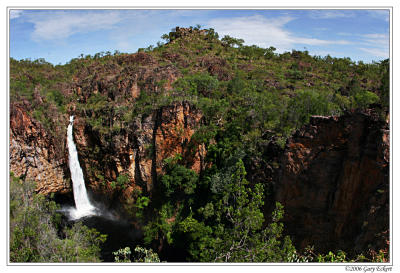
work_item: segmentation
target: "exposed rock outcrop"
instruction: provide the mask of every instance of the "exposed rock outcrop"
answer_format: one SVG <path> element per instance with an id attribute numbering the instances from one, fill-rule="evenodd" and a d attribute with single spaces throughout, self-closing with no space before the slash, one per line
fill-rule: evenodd
<path id="1" fill-rule="evenodd" d="M 293 137 L 289 139 L 281 159 L 281 172 L 275 188 L 276 200 L 285 205 L 285 225 L 299 247 L 314 246 L 319 250 L 324 251 L 341 249 L 352 252 L 359 252 L 366 249 L 388 249 L 389 209 L 389 132 L 388 124 L 378 119 L 373 112 L 369 113 L 348 113 L 340 117 L 312 117 L 309 124 L 300 129 Z"/>
<path id="2" fill-rule="evenodd" d="M 184 164 L 198 173 L 204 167 L 205 147 L 196 143 L 191 139 L 202 118 L 201 113 L 186 102 L 171 105 L 134 122 L 132 132 L 124 132 L 113 136 L 110 143 L 97 132 L 92 130 L 82 117 L 76 116 L 74 123 L 74 137 L 78 150 L 80 162 L 85 174 L 86 183 L 93 191 L 111 197 L 119 190 L 112 187 L 109 182 L 116 181 L 120 174 L 128 175 L 130 182 L 125 186 L 119 199 L 123 201 L 133 198 L 132 191 L 139 186 L 143 191 L 151 192 L 158 175 L 163 173 L 164 159 L 180 154 L 184 157 Z M 56 150 L 52 136 L 48 134 L 41 124 L 29 116 L 23 107 L 16 105 L 12 105 L 10 119 L 10 169 L 14 174 L 37 182 L 37 191 L 44 194 L 55 193 L 66 193 L 71 192 L 68 164 L 68 155 L 66 151 Z"/>
<path id="3" fill-rule="evenodd" d="M 181 72 L 175 66 L 170 63 L 160 65 L 154 57 L 144 52 L 134 54 L 127 54 L 116 57 L 117 64 L 102 66 L 94 64 L 84 68 L 79 71 L 79 78 L 75 78 L 71 88 L 79 97 L 79 102 L 86 102 L 91 95 L 96 94 L 100 94 L 106 97 L 111 101 L 135 101 L 142 91 L 149 93 L 161 93 L 172 88 L 173 82 L 181 76 Z"/>
<path id="4" fill-rule="evenodd" d="M 124 131 L 113 136 L 111 141 L 103 140 L 99 133 L 91 130 L 89 125 L 82 119 L 77 117 L 75 123 L 75 136 L 81 163 L 87 178 L 87 185 L 96 192 L 113 194 L 115 192 L 109 183 L 101 183 L 103 178 L 107 181 L 115 181 L 120 174 L 129 175 L 130 180 L 119 197 L 123 201 L 132 198 L 132 193 L 136 187 L 151 193 L 157 180 L 157 176 L 163 172 L 164 159 L 180 154 L 184 157 L 184 165 L 199 173 L 202 168 L 205 154 L 205 147 L 192 141 L 192 136 L 200 123 L 202 116 L 199 111 L 186 102 L 181 102 L 162 108 L 146 117 L 139 118 L 134 121 L 130 132 Z M 96 157 L 90 156 L 97 147 L 101 150 Z M 95 168 L 101 171 L 96 176 Z"/>
<path id="5" fill-rule="evenodd" d="M 11 104 L 10 111 L 10 148 L 9 152 L 10 160 L 10 172 L 13 172 L 15 176 L 21 177 L 24 179 L 36 181 L 36 191 L 43 194 L 56 193 L 65 193 L 70 191 L 70 184 L 65 173 L 65 162 L 62 151 L 57 151 L 54 146 L 54 142 L 52 138 L 41 125 L 40 123 L 31 118 L 21 106 L 15 104 Z"/>

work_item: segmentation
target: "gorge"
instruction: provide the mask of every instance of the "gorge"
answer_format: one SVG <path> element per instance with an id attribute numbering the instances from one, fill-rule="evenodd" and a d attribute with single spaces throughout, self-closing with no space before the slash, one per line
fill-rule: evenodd
<path id="1" fill-rule="evenodd" d="M 57 203 L 70 212 L 66 226 L 80 223 L 109 236 L 102 246 L 101 261 L 114 262 L 114 251 L 130 246 L 132 262 L 136 246 L 144 246 L 146 253 L 156 252 L 162 261 L 183 262 L 273 262 L 315 261 L 331 252 L 345 251 L 349 260 L 378 261 L 383 262 L 389 259 L 390 179 L 390 124 L 387 83 L 388 63 L 356 64 L 344 58 L 318 58 L 300 50 L 279 54 L 266 49 L 241 45 L 237 47 L 220 40 L 212 29 L 198 30 L 187 28 L 177 28 L 169 34 L 167 43 L 132 54 L 119 53 L 74 59 L 66 65 L 54 66 L 45 62 L 11 61 L 10 122 L 10 172 L 22 182 L 36 181 L 35 193 Z"/>

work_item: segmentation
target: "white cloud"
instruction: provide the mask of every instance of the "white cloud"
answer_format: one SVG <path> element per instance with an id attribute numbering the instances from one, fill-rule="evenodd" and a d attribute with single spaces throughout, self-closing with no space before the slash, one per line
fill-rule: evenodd
<path id="1" fill-rule="evenodd" d="M 268 19 L 259 15 L 254 16 L 230 18 L 220 18 L 209 21 L 208 25 L 214 28 L 221 36 L 228 35 L 238 38 L 244 39 L 246 44 L 250 45 L 254 44 L 263 47 L 273 46 L 277 48 L 277 52 L 283 52 L 293 49 L 295 44 L 310 45 L 350 44 L 350 41 L 340 40 L 324 40 L 315 38 L 301 37 L 297 36 L 284 28 L 285 24 L 286 24 L 295 19 L 295 18 L 287 16 Z"/>
<path id="2" fill-rule="evenodd" d="M 375 56 L 384 58 L 388 58 L 389 56 L 389 52 L 387 50 L 383 50 L 379 48 L 358 48 L 361 50 Z"/>
<path id="3" fill-rule="evenodd" d="M 72 35 L 79 33 L 86 33 L 91 31 L 95 31 L 109 29 L 111 28 L 121 21 L 121 17 L 118 11 L 114 11 L 105 11 L 101 12 L 97 11 L 88 11 L 76 13 L 61 11 L 46 13 L 33 13 L 29 14 L 28 21 L 34 24 L 34 30 L 32 34 L 32 39 L 37 41 L 40 40 L 58 40 L 67 38 Z"/>
<path id="4" fill-rule="evenodd" d="M 53 10 L 45 12 L 32 12 L 27 14 L 27 21 L 34 24 L 34 29 L 31 35 L 32 40 L 37 41 L 65 41 L 67 38 L 77 34 L 88 34 L 95 31 L 103 31 L 107 39 L 116 43 L 114 44 L 124 50 L 131 49 L 132 41 L 133 37 L 146 36 L 150 32 L 160 28 L 168 32 L 171 24 L 175 20 L 176 16 L 187 17 L 195 16 L 194 11 L 186 10 L 153 10 L 148 10 Z"/>
<path id="5" fill-rule="evenodd" d="M 352 11 L 348 10 L 311 10 L 309 16 L 314 19 L 326 19 L 339 18 L 354 17 L 355 15 Z"/>
<path id="6" fill-rule="evenodd" d="M 374 34 L 365 34 L 361 36 L 368 38 L 377 39 L 388 38 L 388 35 L 386 34 L 376 33 L 372 33 Z"/>
<path id="7" fill-rule="evenodd" d="M 361 44 L 368 47 L 364 47 L 358 48 L 361 50 L 375 56 L 379 57 L 388 58 L 389 56 L 389 36 L 388 34 L 376 33 L 370 33 L 372 34 L 367 34 L 361 35 Z"/>
<path id="8" fill-rule="evenodd" d="M 15 19 L 21 16 L 21 15 L 23 11 L 21 10 L 17 10 L 13 9 L 15 10 L 10 10 L 10 20 Z"/>
<path id="9" fill-rule="evenodd" d="M 367 43 L 370 44 L 375 45 L 388 46 L 389 44 L 389 35 L 387 34 L 376 33 L 374 34 L 368 34 L 362 35 L 363 40 Z"/>
<path id="10" fill-rule="evenodd" d="M 339 32 L 335 34 L 338 34 L 336 35 L 345 36 L 354 36 L 354 33 L 343 32 Z"/>
<path id="11" fill-rule="evenodd" d="M 352 44 L 352 42 L 344 40 L 324 40 L 313 38 L 306 38 L 296 37 L 292 37 L 292 42 L 295 44 L 299 44 L 318 45 L 327 45 L 334 44 L 345 45 Z"/>
<path id="12" fill-rule="evenodd" d="M 207 24 L 216 29 L 220 36 L 229 35 L 235 37 L 244 39 L 247 44 L 254 44 L 265 47 L 273 46 L 287 50 L 290 49 L 291 42 L 290 39 L 290 33 L 282 28 L 284 25 L 294 19 L 290 17 L 281 17 L 277 19 L 267 19 L 261 16 L 257 15 L 255 16 L 247 17 L 225 18 L 213 19 Z"/>
<path id="13" fill-rule="evenodd" d="M 119 49 L 125 52 L 126 51 L 132 50 L 132 47 L 130 43 L 128 43 L 130 42 L 125 40 L 121 40 L 117 42 L 116 45 Z"/>

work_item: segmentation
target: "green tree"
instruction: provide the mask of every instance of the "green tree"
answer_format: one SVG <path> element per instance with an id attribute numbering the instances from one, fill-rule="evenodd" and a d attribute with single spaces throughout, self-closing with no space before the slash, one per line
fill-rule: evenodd
<path id="1" fill-rule="evenodd" d="M 136 253 L 133 258 L 133 261 L 131 261 L 131 251 L 129 247 L 126 247 L 115 252 L 112 253 L 115 257 L 115 262 L 120 263 L 140 262 L 149 263 L 158 263 L 161 261 L 160 260 L 157 253 L 154 253 L 152 249 L 147 249 L 140 246 L 135 247 L 135 253 Z"/>
<path id="2" fill-rule="evenodd" d="M 100 262 L 100 246 L 106 239 L 106 235 L 102 235 L 94 229 L 90 229 L 80 223 L 78 223 L 69 228 L 64 229 L 63 234 L 63 238 L 59 238 L 58 231 L 61 216 L 55 211 L 58 209 L 54 201 L 49 201 L 42 195 L 34 193 L 35 184 L 33 182 L 23 181 L 11 175 L 10 180 L 10 262 L 17 262 Z"/>
<path id="3" fill-rule="evenodd" d="M 236 164 L 230 179 L 223 181 L 218 181 L 219 185 L 214 188 L 214 192 L 218 193 L 219 199 L 211 205 L 206 206 L 201 212 L 214 220 L 214 224 L 208 227 L 204 224 L 200 223 L 191 216 L 181 222 L 181 229 L 185 232 L 191 233 L 192 238 L 198 240 L 198 244 L 192 244 L 191 254 L 195 260 L 199 260 L 205 262 L 281 262 L 288 261 L 295 251 L 293 246 L 289 237 L 282 237 L 283 228 L 283 224 L 279 222 L 283 216 L 283 207 L 278 202 L 272 216 L 272 221 L 265 229 L 263 226 L 264 220 L 264 216 L 262 212 L 263 200 L 263 187 L 260 183 L 251 188 L 245 177 L 246 173 L 243 162 L 240 159 Z"/>
<path id="4" fill-rule="evenodd" d="M 160 260 L 157 253 L 154 253 L 152 249 L 148 249 L 138 246 L 135 248 L 136 256 L 134 260 L 136 262 L 155 263 L 159 263 L 160 261 Z"/>
<path id="5" fill-rule="evenodd" d="M 241 47 L 243 45 L 244 41 L 245 40 L 241 39 L 234 38 L 228 35 L 226 35 L 221 39 L 222 45 L 224 45 L 226 47 L 235 47 L 233 46 Z"/>
<path id="6" fill-rule="evenodd" d="M 143 228 L 144 234 L 144 242 L 148 245 L 152 243 L 162 244 L 165 241 L 171 245 L 174 243 L 174 239 L 173 235 L 175 230 L 176 224 L 176 218 L 178 213 L 177 208 L 172 205 L 171 202 L 167 202 L 160 207 L 157 211 L 158 212 L 148 224 Z"/>
<path id="7" fill-rule="evenodd" d="M 250 45 L 252 46 L 241 46 L 240 49 L 240 53 L 245 56 L 248 57 L 249 60 L 255 60 L 260 58 L 267 54 L 271 56 L 271 52 L 272 48 L 266 49 L 259 47 L 255 45 Z"/>
<path id="8" fill-rule="evenodd" d="M 286 120 L 292 128 L 298 128 L 308 122 L 311 115 L 329 115 L 338 111 L 339 111 L 339 106 L 333 103 L 332 102 L 331 95 L 316 91 L 317 90 L 300 90 L 296 92 L 296 96 L 289 101 L 287 109 L 287 118 Z"/>
<path id="9" fill-rule="evenodd" d="M 185 94 L 198 95 L 208 97 L 212 96 L 214 92 L 216 92 L 218 87 L 219 81 L 213 76 L 211 76 L 207 73 L 198 73 L 186 76 L 178 80 L 174 85 L 178 90 Z"/>
<path id="10" fill-rule="evenodd" d="M 375 103 L 379 101 L 379 97 L 376 94 L 369 91 L 359 91 L 354 97 L 355 103 L 357 107 L 361 108 L 365 108 L 369 106 L 371 104 Z"/>
<path id="11" fill-rule="evenodd" d="M 181 156 L 165 159 L 165 174 L 162 176 L 161 181 L 164 188 L 164 192 L 166 197 L 170 197 L 173 195 L 176 197 L 180 196 L 185 195 L 193 194 L 196 188 L 197 184 L 198 177 L 196 173 L 192 170 L 185 167 L 177 163 L 180 157 Z"/>
<path id="12" fill-rule="evenodd" d="M 126 185 L 129 184 L 130 180 L 128 175 L 126 174 L 122 174 L 117 177 L 117 179 L 116 184 L 123 189 L 124 189 L 128 186 Z"/>
<path id="13" fill-rule="evenodd" d="M 126 248 L 122 248 L 117 251 L 113 252 L 114 258 L 116 263 L 130 263 L 131 261 L 130 259 L 131 251 L 129 247 L 124 247 Z"/>

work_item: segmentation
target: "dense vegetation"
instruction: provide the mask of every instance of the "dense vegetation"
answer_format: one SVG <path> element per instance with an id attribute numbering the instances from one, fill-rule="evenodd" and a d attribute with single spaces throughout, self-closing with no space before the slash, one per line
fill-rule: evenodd
<path id="1" fill-rule="evenodd" d="M 346 257 L 345 252 L 322 254 L 315 254 L 311 248 L 303 253 L 295 249 L 290 238 L 285 235 L 281 220 L 285 209 L 277 202 L 269 215 L 264 213 L 271 191 L 269 184 L 249 180 L 245 169 L 253 162 L 262 165 L 271 162 L 261 154 L 261 146 L 273 141 L 283 147 L 288 137 L 296 130 L 308 122 L 311 115 L 340 115 L 346 111 L 378 105 L 383 118 L 389 106 L 389 60 L 368 64 L 343 58 L 312 56 L 306 51 L 295 50 L 281 54 L 275 53 L 275 47 L 263 48 L 245 45 L 243 40 L 226 36 L 220 39 L 214 29 L 202 30 L 196 27 L 183 31 L 178 28 L 161 37 L 167 41 L 141 50 L 136 54 L 114 53 L 99 53 L 93 56 L 81 56 L 64 65 L 55 66 L 42 60 L 10 60 L 10 103 L 24 103 L 31 111 L 32 116 L 43 124 L 59 141 L 60 150 L 64 147 L 65 115 L 74 109 L 107 144 L 118 134 L 133 132 L 133 122 L 175 102 L 186 101 L 203 113 L 202 124 L 193 137 L 198 144 L 204 143 L 206 147 L 208 168 L 199 174 L 187 168 L 181 155 L 165 159 L 164 174 L 159 177 L 159 186 L 151 196 L 145 191 L 134 192 L 136 202 L 128 207 L 131 216 L 142 221 L 145 248 L 134 249 L 141 256 L 135 261 L 160 261 L 153 251 L 162 247 L 161 258 L 169 251 L 190 262 L 242 262 L 367 261 L 372 258 L 377 262 L 386 259 L 381 254 L 367 258 L 363 256 Z M 58 230 L 55 204 L 41 196 L 33 194 L 30 184 L 11 177 L 11 235 L 10 250 L 11 260 L 16 262 L 32 261 L 97 261 L 100 244 L 105 238 L 94 231 L 78 225 L 62 231 Z M 148 66 L 158 75 L 136 83 L 141 92 L 135 99 L 127 90 L 136 79 L 136 75 Z M 117 261 L 131 261 L 129 247 L 115 253 Z M 114 187 L 124 187 L 128 178 L 122 174 L 114 181 L 107 181 Z M 176 79 L 171 87 L 166 89 L 168 78 L 172 73 Z M 104 147 L 96 147 L 91 156 L 95 159 Z M 104 179 L 99 170 L 92 169 L 99 179 Z"/>
<path id="2" fill-rule="evenodd" d="M 23 181 L 11 174 L 10 181 L 10 262 L 61 262 L 65 263 L 70 262 L 100 262 L 99 256 L 101 244 L 106 240 L 106 236 L 101 234 L 94 229 L 90 229 L 80 223 L 78 223 L 70 227 L 62 229 L 62 218 L 61 214 L 57 212 L 58 207 L 54 201 L 48 200 L 42 195 L 34 194 L 34 183 L 30 181 Z"/>

